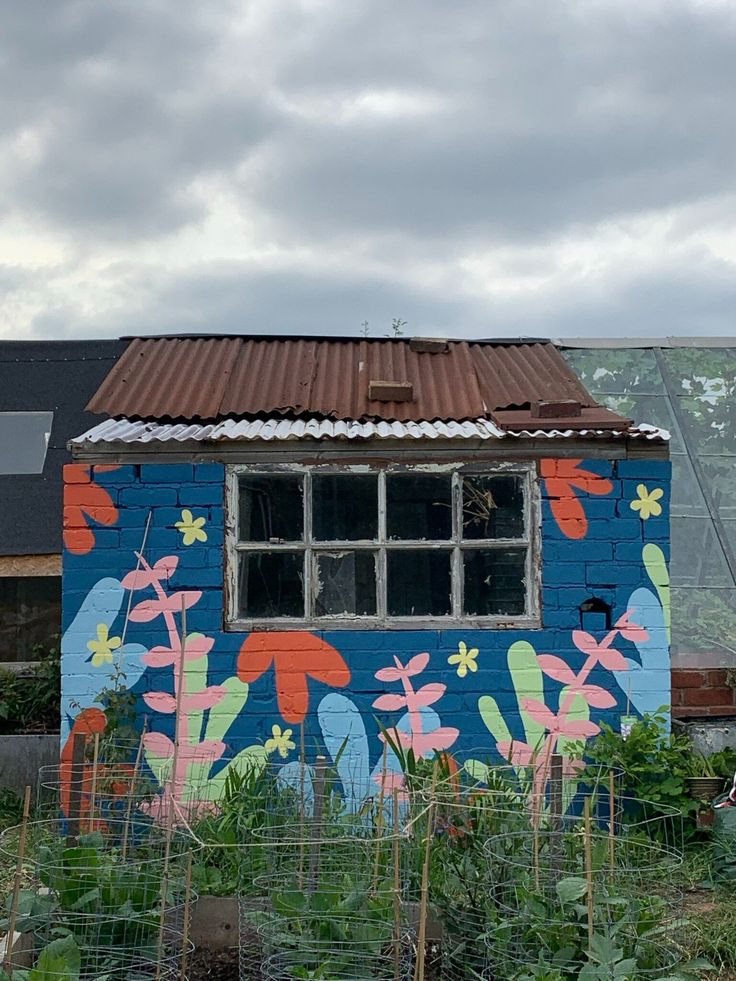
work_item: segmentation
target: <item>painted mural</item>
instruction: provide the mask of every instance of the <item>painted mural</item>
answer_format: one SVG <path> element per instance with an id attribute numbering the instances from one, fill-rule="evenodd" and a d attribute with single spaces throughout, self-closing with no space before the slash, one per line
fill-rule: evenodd
<path id="1" fill-rule="evenodd" d="M 660 461 L 543 460 L 538 467 L 542 493 L 542 630 L 362 630 L 237 633 L 223 631 L 224 466 L 217 464 L 66 467 L 62 729 L 62 766 L 69 768 L 72 733 L 103 731 L 111 711 L 109 691 L 128 691 L 142 732 L 146 772 L 160 787 L 155 813 L 165 815 L 175 800 L 196 808 L 215 803 L 231 770 L 274 763 L 286 785 L 300 779 L 298 761 L 301 746 L 310 760 L 322 753 L 335 762 L 348 808 L 357 809 L 379 784 L 401 787 L 400 751 L 430 758 L 440 750 L 481 780 L 487 766 L 507 762 L 520 767 L 556 752 L 571 754 L 606 722 L 617 726 L 621 715 L 655 711 L 669 702 L 669 463 Z"/>

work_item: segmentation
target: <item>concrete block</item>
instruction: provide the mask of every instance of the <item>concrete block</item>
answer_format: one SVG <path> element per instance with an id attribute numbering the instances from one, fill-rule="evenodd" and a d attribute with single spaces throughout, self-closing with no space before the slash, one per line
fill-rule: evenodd
<path id="1" fill-rule="evenodd" d="M 194 482 L 194 468 L 192 464 L 143 464 L 141 468 L 141 484 L 160 483 L 174 485 Z"/>

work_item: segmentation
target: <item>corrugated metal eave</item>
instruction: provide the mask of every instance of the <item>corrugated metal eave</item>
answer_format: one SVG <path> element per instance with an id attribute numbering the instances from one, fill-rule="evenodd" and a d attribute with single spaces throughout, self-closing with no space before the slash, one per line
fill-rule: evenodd
<path id="1" fill-rule="evenodd" d="M 139 444 L 176 442 L 289 441 L 304 439 L 458 439 L 548 438 L 565 439 L 634 438 L 668 441 L 671 435 L 666 430 L 643 424 L 625 431 L 601 430 L 540 430 L 504 431 L 488 420 L 433 422 L 369 422 L 338 420 L 289 420 L 273 418 L 260 420 L 227 419 L 216 423 L 162 423 L 120 419 L 106 420 L 69 442 L 75 446 L 105 443 Z"/>

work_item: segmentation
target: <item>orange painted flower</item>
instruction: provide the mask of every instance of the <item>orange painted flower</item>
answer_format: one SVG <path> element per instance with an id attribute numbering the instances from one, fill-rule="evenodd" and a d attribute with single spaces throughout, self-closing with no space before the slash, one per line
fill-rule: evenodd
<path id="1" fill-rule="evenodd" d="M 238 656 L 237 673 L 240 680 L 249 683 L 254 682 L 270 668 L 273 662 L 277 698 L 280 713 L 285 721 L 294 724 L 302 723 L 307 713 L 309 704 L 308 677 L 331 687 L 345 687 L 350 681 L 350 670 L 342 657 L 336 649 L 315 635 L 301 631 L 265 633 L 251 633 L 242 646 Z"/>
<path id="2" fill-rule="evenodd" d="M 68 551 L 80 555 L 87 554 L 94 548 L 95 540 L 94 530 L 88 525 L 90 521 L 107 526 L 114 525 L 118 519 L 118 510 L 107 490 L 97 484 L 92 478 L 89 466 L 77 464 L 67 464 L 64 468 L 64 527 L 63 534 L 64 544 Z M 118 469 L 116 465 L 95 466 L 95 473 Z"/>
<path id="3" fill-rule="evenodd" d="M 578 540 L 584 538 L 588 529 L 588 523 L 584 508 L 576 493 L 578 491 L 599 496 L 611 493 L 614 487 L 611 481 L 595 473 L 579 468 L 583 460 L 546 459 L 541 461 L 540 470 L 550 502 L 551 510 L 559 529 L 566 537 Z"/>

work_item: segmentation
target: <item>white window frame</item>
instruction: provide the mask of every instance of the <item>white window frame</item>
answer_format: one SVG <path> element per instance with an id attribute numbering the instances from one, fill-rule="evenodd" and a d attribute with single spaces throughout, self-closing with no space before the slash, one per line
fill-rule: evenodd
<path id="1" fill-rule="evenodd" d="M 503 462 L 483 465 L 467 463 L 402 465 L 328 464 L 240 464 L 228 466 L 226 474 L 226 531 L 225 544 L 226 630 L 249 631 L 364 629 L 455 629 L 460 628 L 541 629 L 540 602 L 541 563 L 540 550 L 541 508 L 536 464 L 532 462 Z M 347 614 L 327 617 L 308 615 L 303 618 L 279 617 L 248 620 L 238 615 L 238 560 L 241 552 L 292 552 L 296 550 L 305 553 L 304 574 L 305 606 L 310 612 L 314 607 L 316 581 L 314 556 L 319 553 L 334 553 L 340 551 L 371 551 L 378 553 L 376 598 L 377 614 L 372 616 Z M 378 479 L 378 540 L 321 542 L 316 547 L 311 538 L 312 520 L 311 476 L 315 474 L 376 474 Z M 239 479 L 244 474 L 277 475 L 294 474 L 304 478 L 304 520 L 303 541 L 298 543 L 240 542 L 238 530 L 239 512 Z M 446 541 L 396 540 L 386 538 L 386 475 L 418 473 L 450 474 L 452 489 L 452 537 Z M 386 551 L 399 550 L 451 550 L 451 614 L 446 616 L 388 616 L 386 610 Z M 526 548 L 525 582 L 526 586 L 525 614 L 517 616 L 467 616 L 462 614 L 464 582 L 462 552 L 476 549 L 501 549 L 521 546 Z M 515 474 L 521 476 L 524 498 L 524 537 L 509 539 L 461 539 L 462 475 L 504 475 Z"/>

